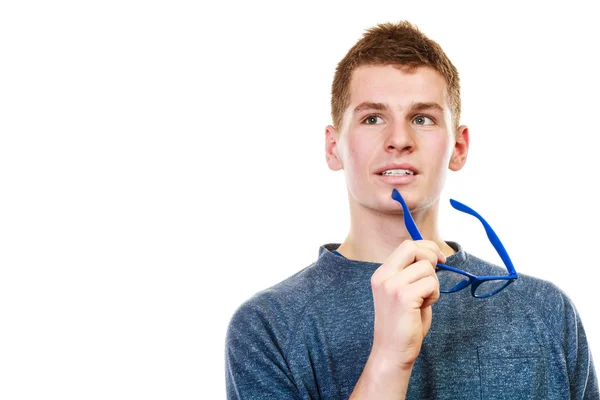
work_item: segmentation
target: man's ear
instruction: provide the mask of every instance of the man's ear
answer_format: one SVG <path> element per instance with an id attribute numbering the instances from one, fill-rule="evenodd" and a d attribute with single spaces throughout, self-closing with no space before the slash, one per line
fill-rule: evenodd
<path id="1" fill-rule="evenodd" d="M 328 124 L 325 131 L 325 143 L 326 159 L 328 166 L 331 170 L 336 171 L 343 169 L 343 165 L 339 157 L 337 143 L 338 145 L 338 136 L 336 131 L 334 127 Z"/>
<path id="2" fill-rule="evenodd" d="M 466 162 L 469 146 L 469 132 L 467 126 L 463 125 L 456 129 L 455 138 L 455 142 L 452 154 L 449 163 L 449 169 L 453 171 L 457 171 L 463 168 Z"/>

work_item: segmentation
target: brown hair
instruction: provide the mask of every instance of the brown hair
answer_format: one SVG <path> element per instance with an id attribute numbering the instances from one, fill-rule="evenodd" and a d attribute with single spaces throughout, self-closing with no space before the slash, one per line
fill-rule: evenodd
<path id="1" fill-rule="evenodd" d="M 408 71 L 412 71 L 421 66 L 427 66 L 438 72 L 446 80 L 449 103 L 455 128 L 459 125 L 461 108 L 460 87 L 458 72 L 438 43 L 430 39 L 421 32 L 414 25 L 407 21 L 401 21 L 397 23 L 383 23 L 367 30 L 359 41 L 350 49 L 346 55 L 338 64 L 335 73 L 331 93 L 331 114 L 335 128 L 339 131 L 342 125 L 343 114 L 350 102 L 349 88 L 353 70 L 364 65 L 394 65 Z"/>

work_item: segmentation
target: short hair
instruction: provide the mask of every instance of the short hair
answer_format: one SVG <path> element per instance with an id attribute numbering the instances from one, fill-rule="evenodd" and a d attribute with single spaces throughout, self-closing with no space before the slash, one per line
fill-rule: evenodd
<path id="1" fill-rule="evenodd" d="M 444 79 L 447 85 L 447 94 L 455 129 L 459 126 L 461 108 L 460 91 L 460 85 L 458 72 L 438 43 L 430 39 L 425 35 L 414 25 L 407 21 L 401 21 L 397 23 L 387 22 L 368 29 L 361 38 L 348 52 L 338 64 L 334 76 L 331 93 L 331 114 L 334 127 L 339 130 L 342 125 L 343 115 L 350 102 L 350 84 L 353 71 L 362 65 L 377 66 L 392 65 L 407 71 L 413 71 L 417 68 L 423 66 L 430 67 L 439 73 Z"/>

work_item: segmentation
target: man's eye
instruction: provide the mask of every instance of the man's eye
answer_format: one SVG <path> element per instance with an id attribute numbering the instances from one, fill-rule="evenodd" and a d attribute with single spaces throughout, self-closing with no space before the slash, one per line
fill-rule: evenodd
<path id="1" fill-rule="evenodd" d="M 376 115 L 372 115 L 367 117 L 363 120 L 363 123 L 371 125 L 379 124 L 383 122 L 382 118 Z"/>
<path id="2" fill-rule="evenodd" d="M 413 121 L 415 124 L 422 125 L 429 125 L 434 124 L 433 120 L 431 118 L 424 116 L 420 115 L 420 116 L 415 117 Z"/>

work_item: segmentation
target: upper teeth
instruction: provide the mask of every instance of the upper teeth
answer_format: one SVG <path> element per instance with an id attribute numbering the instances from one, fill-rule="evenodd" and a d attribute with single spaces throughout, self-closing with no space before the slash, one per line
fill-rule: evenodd
<path id="1" fill-rule="evenodd" d="M 398 176 L 405 175 L 414 175 L 414 172 L 410 170 L 400 169 L 394 169 L 392 170 L 387 170 L 382 172 L 381 174 L 384 175 Z"/>

